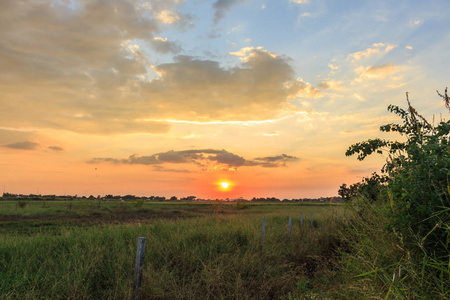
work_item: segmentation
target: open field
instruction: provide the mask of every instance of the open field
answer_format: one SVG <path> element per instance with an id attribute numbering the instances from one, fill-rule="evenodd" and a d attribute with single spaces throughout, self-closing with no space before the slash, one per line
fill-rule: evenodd
<path id="1" fill-rule="evenodd" d="M 341 246 L 337 233 L 342 221 L 344 206 L 312 205 L 292 203 L 264 204 L 148 202 L 91 202 L 78 201 L 28 201 L 25 207 L 21 208 L 16 201 L 0 201 L 0 294 L 6 299 L 64 298 L 81 299 L 126 299 L 131 297 L 137 240 L 139 236 L 147 237 L 147 243 L 143 277 L 142 299 L 275 299 L 309 293 L 330 297 L 339 291 L 331 289 L 328 283 L 340 268 L 336 263 L 337 248 Z M 263 250 L 259 249 L 262 216 L 267 218 L 266 233 Z M 292 236 L 287 239 L 288 217 L 293 217 Z M 309 220 L 310 212 L 314 213 L 314 227 L 310 229 Z M 299 226 L 300 212 L 304 217 L 304 226 Z M 337 208 L 338 218 L 334 215 Z"/>

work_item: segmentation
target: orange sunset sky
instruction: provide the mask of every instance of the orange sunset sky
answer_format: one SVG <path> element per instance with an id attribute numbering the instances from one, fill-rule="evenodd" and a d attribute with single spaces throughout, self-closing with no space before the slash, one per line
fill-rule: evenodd
<path id="1" fill-rule="evenodd" d="M 291 198 L 335 196 L 342 183 L 352 184 L 380 169 L 385 158 L 373 156 L 360 163 L 355 157 L 344 157 L 348 146 L 359 141 L 377 137 L 397 139 L 397 135 L 379 134 L 379 125 L 399 120 L 385 109 L 389 104 L 406 105 L 405 92 L 409 92 L 411 103 L 426 117 L 439 116 L 443 106 L 435 90 L 443 91 L 449 84 L 450 46 L 449 14 L 450 2 L 445 0 L 428 1 L 248 0 L 159 0 L 143 1 L 121 0 L 1 0 L 0 5 L 0 181 L 2 190 L 11 193 L 90 195 L 124 194 L 211 198 L 264 197 Z M 229 182 L 229 188 L 220 188 L 221 181 Z"/>

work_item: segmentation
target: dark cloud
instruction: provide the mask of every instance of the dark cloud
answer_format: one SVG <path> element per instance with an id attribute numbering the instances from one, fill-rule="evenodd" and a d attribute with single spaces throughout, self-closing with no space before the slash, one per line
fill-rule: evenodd
<path id="1" fill-rule="evenodd" d="M 19 142 L 6 145 L 3 146 L 11 149 L 28 150 L 35 150 L 38 148 L 39 144 L 31 141 L 22 141 L 24 142 Z"/>
<path id="2" fill-rule="evenodd" d="M 135 154 L 126 159 L 104 158 L 95 158 L 88 162 L 95 163 L 107 162 L 117 164 L 134 164 L 153 165 L 158 171 L 161 164 L 168 163 L 181 164 L 186 163 L 195 164 L 203 167 L 211 163 L 216 164 L 223 165 L 229 168 L 249 167 L 253 166 L 272 167 L 286 166 L 286 162 L 296 161 L 298 158 L 284 154 L 275 156 L 255 158 L 254 160 L 248 160 L 238 155 L 225 150 L 205 149 L 200 149 L 198 150 L 168 151 L 168 152 L 157 153 L 149 156 L 140 156 Z"/>
<path id="3" fill-rule="evenodd" d="M 0 129 L 0 141 L 1 141 L 6 144 L 11 144 L 18 141 L 22 140 L 34 140 L 38 138 L 34 132 L 27 131 L 23 131 L 4 129 Z"/>
<path id="4" fill-rule="evenodd" d="M 215 8 L 215 14 L 214 23 L 217 24 L 225 17 L 225 13 L 228 11 L 235 5 L 244 2 L 241 0 L 217 0 L 213 5 L 214 10 Z"/>
<path id="5" fill-rule="evenodd" d="M 65 150 L 61 147 L 57 146 L 49 146 L 48 148 L 55 151 L 63 151 Z"/>
<path id="6" fill-rule="evenodd" d="M 287 162 L 295 161 L 299 159 L 298 158 L 293 156 L 291 156 L 284 154 L 280 154 L 282 155 L 265 157 L 255 158 L 254 161 L 255 162 L 264 167 L 271 167 L 286 166 Z"/>
<path id="7" fill-rule="evenodd" d="M 153 170 L 159 172 L 183 173 L 191 173 L 191 171 L 183 169 L 168 169 L 163 167 L 159 165 L 155 166 L 153 166 Z"/>
<path id="8" fill-rule="evenodd" d="M 242 157 L 238 155 L 222 150 L 222 152 L 217 153 L 217 154 L 209 159 L 212 161 L 218 162 L 218 163 L 227 165 L 230 167 L 237 167 L 244 166 L 248 164 L 248 161 Z"/>
<path id="9" fill-rule="evenodd" d="M 151 44 L 154 50 L 160 53 L 166 54 L 168 53 L 172 53 L 176 54 L 180 52 L 181 52 L 182 48 L 177 43 L 168 41 L 164 39 L 158 38 L 156 38 L 151 41 Z"/>

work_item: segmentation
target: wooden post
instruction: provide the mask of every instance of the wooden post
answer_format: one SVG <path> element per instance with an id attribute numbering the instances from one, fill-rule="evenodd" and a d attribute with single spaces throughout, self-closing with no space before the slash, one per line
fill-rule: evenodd
<path id="1" fill-rule="evenodd" d="M 311 227 L 313 227 L 313 212 L 311 212 L 310 223 L 311 223 Z"/>
<path id="2" fill-rule="evenodd" d="M 139 300 L 141 287 L 142 275 L 144 262 L 145 250 L 145 246 L 146 240 L 143 236 L 138 238 L 138 243 L 136 257 L 135 271 L 134 288 L 134 292 L 133 299 L 135 300 Z"/>
<path id="3" fill-rule="evenodd" d="M 338 215 L 338 212 L 336 208 L 335 213 L 336 219 Z"/>
<path id="4" fill-rule="evenodd" d="M 300 226 L 304 225 L 303 224 L 303 213 L 301 213 L 300 216 Z"/>
<path id="5" fill-rule="evenodd" d="M 264 248 L 263 247 L 264 240 L 265 230 L 265 226 L 266 220 L 264 217 L 262 220 L 261 236 L 260 245 L 260 249 Z"/>
<path id="6" fill-rule="evenodd" d="M 290 240 L 291 234 L 292 218 L 293 217 L 289 217 L 288 228 L 288 240 Z"/>

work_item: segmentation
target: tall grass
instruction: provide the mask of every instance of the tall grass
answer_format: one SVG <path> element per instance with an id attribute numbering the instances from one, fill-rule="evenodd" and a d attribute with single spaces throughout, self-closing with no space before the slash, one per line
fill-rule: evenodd
<path id="1" fill-rule="evenodd" d="M 360 200 L 347 207 L 345 220 L 342 206 L 335 217 L 335 206 L 253 205 L 243 210 L 232 207 L 208 207 L 214 214 L 198 218 L 180 219 L 161 219 L 117 225 L 67 226 L 62 223 L 51 230 L 33 230 L 0 235 L 0 294 L 3 299 L 130 299 L 132 295 L 134 265 L 138 237 L 142 236 L 147 238 L 141 296 L 144 299 L 449 299 L 449 273 L 448 261 L 436 261 L 429 257 L 422 258 L 409 250 L 407 244 L 420 242 L 420 240 L 403 240 L 400 234 L 386 230 L 387 219 L 383 205 Z M 259 247 L 260 241 L 261 219 L 266 216 L 266 232 L 263 249 Z M 288 217 L 293 216 L 292 234 L 288 240 Z M 310 227 L 309 216 L 314 211 L 315 225 Z M 300 211 L 305 219 L 302 227 L 299 223 Z"/>
<path id="2" fill-rule="evenodd" d="M 347 230 L 341 232 L 341 241 L 347 245 L 348 252 L 342 252 L 342 262 L 346 269 L 342 271 L 343 278 L 342 284 L 347 286 L 341 297 L 345 298 L 363 299 L 367 298 L 378 299 L 450 299 L 450 259 L 437 261 L 417 253 L 411 250 L 411 245 L 420 243 L 419 238 L 406 240 L 399 232 L 386 230 L 389 222 L 385 212 L 388 208 L 379 203 L 370 203 L 360 199 L 353 206 L 354 214 L 347 224 Z M 450 239 L 448 239 L 442 243 L 449 243 Z"/>
<path id="3" fill-rule="evenodd" d="M 141 294 L 143 299 L 274 299 L 287 298 L 291 295 L 302 297 L 298 289 L 298 283 L 307 282 L 312 289 L 331 295 L 338 292 L 328 285 L 338 270 L 336 251 L 340 244 L 337 233 L 342 224 L 332 216 L 333 211 L 315 213 L 317 227 L 310 228 L 306 221 L 301 229 L 298 216 L 294 219 L 291 239 L 287 238 L 288 215 L 299 214 L 297 206 L 294 211 L 285 211 L 277 215 L 266 210 L 267 220 L 266 235 L 263 250 L 259 249 L 261 214 L 239 214 L 228 216 L 217 216 L 180 220 L 161 220 L 150 223 L 72 228 L 63 226 L 56 233 L 37 232 L 33 235 L 0 235 L 0 293 L 4 299 L 35 299 L 40 298 L 63 299 L 129 299 L 132 294 L 134 263 L 138 236 L 147 237 L 142 289 Z"/>

